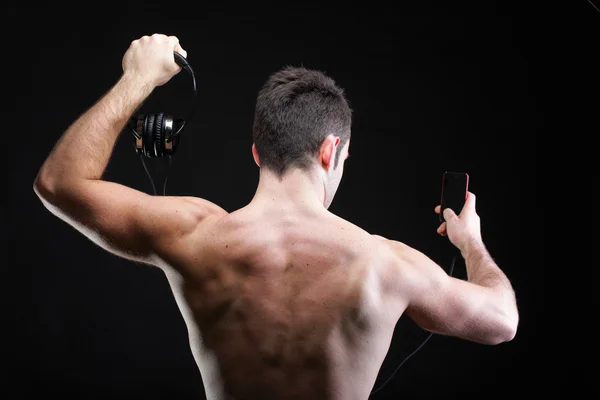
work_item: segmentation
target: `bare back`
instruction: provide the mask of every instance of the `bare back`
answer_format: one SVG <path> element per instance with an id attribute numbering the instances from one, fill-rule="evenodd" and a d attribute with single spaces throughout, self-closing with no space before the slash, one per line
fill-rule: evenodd
<path id="1" fill-rule="evenodd" d="M 172 285 L 190 332 L 190 344 L 202 374 L 208 398 L 251 399 L 367 399 L 389 347 L 395 325 L 404 308 L 388 291 L 384 279 L 386 264 L 385 248 L 373 236 L 324 210 L 320 213 L 283 210 L 263 210 L 249 206 L 209 224 L 199 234 L 201 245 L 190 254 L 175 261 L 186 265 L 174 265 L 176 269 L 190 271 L 182 280 L 181 290 Z"/>

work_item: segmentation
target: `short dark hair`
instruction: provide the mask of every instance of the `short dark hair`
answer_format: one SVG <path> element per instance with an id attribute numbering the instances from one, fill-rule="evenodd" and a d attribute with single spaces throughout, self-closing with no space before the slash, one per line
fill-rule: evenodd
<path id="1" fill-rule="evenodd" d="M 253 128 L 253 139 L 260 161 L 261 168 L 266 167 L 281 177 L 291 166 L 306 170 L 313 165 L 323 141 L 330 133 L 340 137 L 340 144 L 336 155 L 335 167 L 339 160 L 341 150 L 350 138 L 352 111 L 345 97 L 344 90 L 336 85 L 335 81 L 318 70 L 310 70 L 303 67 L 294 67 L 288 66 L 272 74 L 260 90 L 257 98 Z"/>

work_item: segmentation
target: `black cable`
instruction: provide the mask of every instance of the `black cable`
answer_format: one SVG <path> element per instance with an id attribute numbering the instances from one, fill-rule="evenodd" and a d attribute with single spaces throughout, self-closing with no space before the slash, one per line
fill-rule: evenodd
<path id="1" fill-rule="evenodd" d="M 197 87 L 195 75 L 193 70 L 191 66 L 186 62 L 182 68 L 187 70 L 192 77 L 193 87 L 193 98 L 191 103 L 191 107 L 188 114 L 187 118 L 183 120 L 181 125 L 178 130 L 172 134 L 171 138 L 167 142 L 173 141 L 173 138 L 180 134 L 186 124 L 192 120 L 194 116 L 196 107 L 196 102 L 198 97 L 197 94 Z"/>
<path id="2" fill-rule="evenodd" d="M 167 171 L 163 185 L 163 196 L 166 196 L 166 188 L 167 182 L 171 168 L 170 168 L 172 164 L 172 160 L 171 156 L 168 156 L 168 161 L 169 161 L 167 169 Z"/>
<path id="3" fill-rule="evenodd" d="M 371 392 L 371 395 L 375 394 L 383 388 L 392 378 L 398 371 L 407 360 L 409 359 L 422 348 L 433 335 L 433 332 L 430 332 L 422 343 L 411 353 L 397 366 L 393 373 L 389 376 L 387 380 L 375 390 Z M 452 276 L 453 271 L 457 255 L 454 255 L 449 269 L 448 276 Z"/>
<path id="4" fill-rule="evenodd" d="M 154 195 L 157 195 L 157 193 L 155 185 L 151 175 L 144 161 L 144 156 L 141 155 L 140 158 L 145 171 L 151 183 Z M 169 155 L 168 157 L 169 163 L 167 167 L 167 172 L 163 185 L 163 191 L 162 195 L 166 197 L 166 187 L 172 163 L 172 157 Z"/>

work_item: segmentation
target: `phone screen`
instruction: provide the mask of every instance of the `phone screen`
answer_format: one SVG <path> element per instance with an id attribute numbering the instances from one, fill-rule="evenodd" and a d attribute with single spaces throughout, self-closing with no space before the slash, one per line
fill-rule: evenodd
<path id="1" fill-rule="evenodd" d="M 460 214 L 465 203 L 468 191 L 469 176 L 467 173 L 455 172 L 445 172 L 443 176 L 442 193 L 441 204 L 440 221 L 444 222 L 443 213 L 443 209 L 450 208 L 458 215 Z"/>

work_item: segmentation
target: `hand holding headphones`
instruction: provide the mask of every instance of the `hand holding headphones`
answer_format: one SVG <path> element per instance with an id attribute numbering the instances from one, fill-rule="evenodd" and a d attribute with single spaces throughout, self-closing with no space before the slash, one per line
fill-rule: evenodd
<path id="1" fill-rule="evenodd" d="M 133 41 L 123 57 L 122 66 L 125 75 L 131 74 L 137 78 L 147 82 L 152 88 L 163 85 L 181 70 L 175 61 L 173 55 L 174 51 L 180 54 L 185 58 L 188 53 L 180 46 L 178 37 L 172 36 L 168 36 L 160 34 L 155 34 L 151 36 L 144 36 L 139 39 Z"/>
<path id="2" fill-rule="evenodd" d="M 157 193 L 152 179 L 142 158 L 168 157 L 169 161 L 179 145 L 180 135 L 184 127 L 194 116 L 197 94 L 195 73 L 186 59 L 187 53 L 180 45 L 177 37 L 158 34 L 150 36 L 145 36 L 137 40 L 133 41 L 123 57 L 122 64 L 124 74 L 133 74 L 136 78 L 148 83 L 152 89 L 165 84 L 183 68 L 192 77 L 193 89 L 193 96 L 190 103 L 190 108 L 186 119 L 180 118 L 176 119 L 171 115 L 164 112 L 140 114 L 132 117 L 127 125 L 134 138 L 134 147 L 136 152 L 141 158 L 142 164 L 151 181 L 155 194 Z M 163 186 L 163 195 L 166 193 L 166 177 Z"/>

